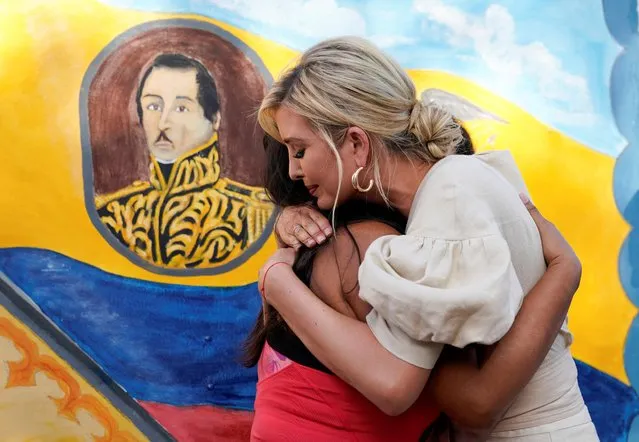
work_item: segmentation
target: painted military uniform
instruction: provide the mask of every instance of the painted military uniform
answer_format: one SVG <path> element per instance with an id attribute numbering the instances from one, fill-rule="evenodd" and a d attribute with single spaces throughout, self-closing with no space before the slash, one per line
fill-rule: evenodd
<path id="1" fill-rule="evenodd" d="M 173 165 L 166 179 L 161 167 L 154 158 L 150 167 L 150 180 L 146 182 L 137 182 L 112 194 L 96 196 L 96 206 L 101 220 L 123 245 L 147 261 L 162 267 L 173 268 L 212 268 L 228 262 L 239 256 L 261 236 L 274 209 L 263 188 L 250 186 L 220 177 L 220 172 L 217 133 L 211 141 L 178 159 Z"/>

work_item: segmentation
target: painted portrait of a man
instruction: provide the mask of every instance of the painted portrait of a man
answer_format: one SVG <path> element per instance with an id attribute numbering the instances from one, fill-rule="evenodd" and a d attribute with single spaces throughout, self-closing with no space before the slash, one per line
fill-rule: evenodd
<path id="1" fill-rule="evenodd" d="M 102 185 L 95 183 L 94 201 L 99 221 L 125 250 L 151 265 L 168 269 L 208 269 L 222 266 L 242 256 L 263 237 L 274 209 L 262 187 L 246 181 L 255 180 L 256 171 L 255 162 L 246 171 L 246 161 L 225 168 L 221 157 L 235 155 L 242 156 L 259 144 L 243 133 L 244 139 L 253 145 L 243 146 L 230 136 L 228 128 L 223 141 L 223 128 L 235 123 L 252 109 L 247 109 L 233 117 L 226 114 L 224 108 L 233 99 L 246 94 L 243 85 L 237 84 L 235 90 L 221 90 L 215 74 L 187 47 L 185 51 L 158 51 L 139 71 L 129 99 L 133 112 L 131 124 L 139 129 L 137 154 L 128 162 L 122 162 L 120 155 L 131 155 L 130 149 L 122 146 L 109 161 L 112 170 L 108 176 L 94 164 L 96 178 L 105 177 Z M 127 175 L 136 179 L 123 180 L 113 176 L 120 170 L 128 170 Z M 240 178 L 234 180 L 232 168 Z M 140 172 L 140 163 L 147 169 Z M 120 160 L 120 166 L 112 166 Z"/>

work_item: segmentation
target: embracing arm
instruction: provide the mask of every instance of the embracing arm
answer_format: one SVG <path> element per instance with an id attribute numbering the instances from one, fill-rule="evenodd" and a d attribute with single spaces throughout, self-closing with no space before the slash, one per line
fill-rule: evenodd
<path id="1" fill-rule="evenodd" d="M 552 224 L 543 218 L 529 201 L 527 206 L 541 234 L 548 270 L 526 298 L 511 329 L 494 348 L 481 367 L 462 359 L 451 357 L 454 353 L 446 352 L 445 357 L 432 373 L 433 383 L 428 384 L 443 410 L 462 426 L 477 428 L 488 427 L 503 415 L 505 410 L 532 377 L 545 357 L 561 326 L 581 276 L 581 266 L 573 251 Z M 296 334 L 316 357 L 341 378 L 357 389 L 387 414 L 399 414 L 407 408 L 417 399 L 431 372 L 398 359 L 379 344 L 366 324 L 340 314 L 326 305 L 295 277 L 291 269 L 286 266 L 277 266 L 269 275 L 265 294 L 268 301 L 279 311 Z"/>
<path id="2" fill-rule="evenodd" d="M 295 278 L 290 269 L 282 267 L 268 277 L 267 292 L 271 281 L 279 280 L 287 285 L 285 296 L 290 298 L 284 303 L 279 303 L 273 298 L 268 300 L 284 318 L 289 326 L 311 352 L 325 365 L 338 376 L 359 391 L 386 414 L 395 415 L 401 414 L 418 398 L 428 378 L 429 371 L 414 366 L 397 358 L 382 347 L 371 332 L 367 324 L 337 312 L 329 307 L 312 293 L 299 279 Z"/>
<path id="3" fill-rule="evenodd" d="M 376 339 L 366 323 L 340 313 L 326 304 L 295 276 L 289 266 L 277 266 L 271 270 L 265 283 L 264 293 L 268 302 L 276 308 L 293 331 L 319 360 L 338 376 L 359 391 L 386 414 L 399 415 L 413 404 L 421 393 L 428 378 L 430 371 L 415 366 L 396 357 L 385 349 Z M 340 254 L 339 247 L 341 236 L 337 235 L 336 240 L 338 251 L 334 256 L 327 246 L 328 253 L 319 252 L 314 266 L 312 286 L 323 299 L 330 297 L 329 291 L 339 290 L 342 297 L 342 287 L 336 288 L 331 282 L 338 278 L 322 275 L 322 267 L 334 267 Z M 389 232 L 382 232 L 378 222 L 376 227 L 363 224 L 350 229 L 362 254 L 373 239 Z M 351 309 L 360 319 L 365 315 L 366 307 L 357 297 L 357 291 L 353 290 L 346 297 Z M 341 275 L 346 287 L 350 285 L 348 281 L 357 280 L 357 265 L 347 264 L 342 261 L 339 267 L 343 269 Z"/>
<path id="4" fill-rule="evenodd" d="M 581 277 L 581 266 L 573 251 L 553 225 L 545 219 L 530 202 L 525 202 L 540 232 L 549 269 L 526 297 L 511 329 L 490 351 L 481 367 L 467 362 L 466 358 L 459 358 L 460 349 L 447 349 L 432 374 L 428 387 L 445 413 L 461 426 L 472 428 L 488 428 L 498 421 L 520 391 L 526 386 L 545 358 L 561 327 Z"/>

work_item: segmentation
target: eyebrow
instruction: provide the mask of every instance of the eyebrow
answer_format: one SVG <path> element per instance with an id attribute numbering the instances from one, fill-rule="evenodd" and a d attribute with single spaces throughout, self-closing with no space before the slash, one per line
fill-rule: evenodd
<path id="1" fill-rule="evenodd" d="M 305 143 L 306 141 L 307 140 L 295 137 L 290 137 L 283 140 L 284 144 L 290 144 L 295 142 L 300 143 Z"/>
<path id="2" fill-rule="evenodd" d="M 155 94 L 146 94 L 141 98 L 148 98 L 146 97 L 155 98 L 161 99 L 163 98 L 159 95 Z M 196 102 L 193 99 L 187 96 L 177 96 L 176 99 L 182 99 L 187 100 L 192 102 Z"/>

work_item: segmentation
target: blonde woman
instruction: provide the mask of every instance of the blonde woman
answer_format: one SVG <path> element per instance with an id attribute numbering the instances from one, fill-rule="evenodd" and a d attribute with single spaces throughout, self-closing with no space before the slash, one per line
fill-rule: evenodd
<path id="1" fill-rule="evenodd" d="M 539 218 L 539 230 L 519 196 L 526 189 L 511 157 L 505 151 L 471 157 L 451 155 L 461 139 L 461 128 L 447 112 L 417 100 L 415 86 L 397 63 L 370 43 L 357 37 L 325 40 L 304 53 L 298 63 L 274 84 L 261 105 L 258 120 L 266 132 L 287 146 L 290 179 L 303 181 L 321 209 L 336 209 L 346 201 L 360 199 L 387 204 L 408 218 L 406 235 L 380 237 L 369 246 L 359 270 L 359 297 L 373 307 L 364 324 L 328 309 L 292 272 L 293 251 L 280 248 L 259 274 L 263 295 L 317 359 L 388 414 L 402 414 L 419 396 L 431 376 L 448 378 L 431 384 L 451 386 L 444 392 L 433 391 L 439 406 L 456 424 L 473 429 L 490 429 L 489 440 L 597 442 L 597 435 L 578 387 L 576 367 L 568 349 L 572 340 L 563 319 L 580 277 L 579 261 L 548 222 Z M 318 214 L 297 208 L 282 214 L 277 231 L 289 230 L 296 239 L 281 238 L 294 247 L 299 239 L 311 246 L 331 233 Z M 464 359 L 467 355 L 479 357 L 475 366 Z M 436 365 L 440 358 L 447 359 L 441 370 Z M 541 235 L 552 239 L 542 246 Z"/>

